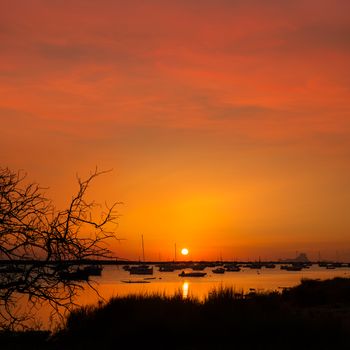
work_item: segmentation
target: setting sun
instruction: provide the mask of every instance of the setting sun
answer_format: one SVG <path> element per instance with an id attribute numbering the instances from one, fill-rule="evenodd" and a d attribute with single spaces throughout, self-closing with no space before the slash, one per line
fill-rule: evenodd
<path id="1" fill-rule="evenodd" d="M 181 251 L 181 254 L 184 255 L 188 255 L 189 251 L 187 248 L 183 248 Z"/>

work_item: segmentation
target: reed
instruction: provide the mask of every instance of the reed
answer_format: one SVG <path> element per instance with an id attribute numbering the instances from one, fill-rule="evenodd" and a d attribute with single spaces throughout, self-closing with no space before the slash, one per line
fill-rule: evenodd
<path id="1" fill-rule="evenodd" d="M 163 293 L 138 294 L 112 298 L 108 303 L 78 308 L 69 315 L 63 329 L 53 335 L 47 340 L 45 349 L 95 349 L 195 349 L 254 349 L 337 348 L 350 348 L 349 326 L 350 314 L 350 279 L 337 279 L 322 281 L 303 280 L 300 285 L 282 293 L 271 292 L 243 295 L 242 291 L 222 287 L 213 289 L 203 302 L 193 297 L 183 298 L 180 293 L 170 296 Z"/>

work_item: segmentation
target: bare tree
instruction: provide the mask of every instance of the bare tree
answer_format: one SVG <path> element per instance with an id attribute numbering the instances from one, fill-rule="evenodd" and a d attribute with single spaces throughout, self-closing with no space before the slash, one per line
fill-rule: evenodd
<path id="1" fill-rule="evenodd" d="M 0 168 L 0 258 L 3 263 L 0 269 L 0 328 L 13 328 L 24 324 L 24 319 L 31 315 L 18 310 L 20 299 L 24 297 L 29 305 L 34 308 L 43 303 L 49 303 L 53 311 L 57 311 L 61 308 L 70 308 L 74 303 L 74 297 L 83 286 L 81 282 L 71 279 L 63 278 L 63 271 L 68 272 L 70 268 L 69 262 L 112 257 L 107 245 L 108 238 L 115 238 L 113 231 L 117 216 L 115 202 L 112 206 L 102 205 L 86 200 L 87 190 L 92 181 L 98 176 L 104 173 L 96 170 L 85 180 L 78 179 L 78 191 L 72 198 L 67 210 L 56 210 L 52 202 L 45 197 L 43 188 L 34 183 L 26 183 L 26 175 L 20 172 L 16 173 L 6 168 Z"/>

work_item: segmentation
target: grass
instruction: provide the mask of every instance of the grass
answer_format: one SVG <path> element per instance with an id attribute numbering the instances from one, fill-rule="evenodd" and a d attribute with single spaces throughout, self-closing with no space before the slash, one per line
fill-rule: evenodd
<path id="1" fill-rule="evenodd" d="M 45 348 L 50 349 L 143 349 L 292 349 L 296 348 L 303 349 L 346 349 L 350 348 L 350 279 L 338 278 L 324 281 L 303 280 L 300 285 L 282 293 L 262 293 L 243 298 L 241 294 L 230 288 L 213 289 L 203 302 L 193 297 L 183 299 L 179 293 L 172 297 L 161 294 L 130 295 L 125 297 L 113 298 L 106 304 L 79 308 L 70 314 L 63 329 L 55 334 L 46 341 Z"/>

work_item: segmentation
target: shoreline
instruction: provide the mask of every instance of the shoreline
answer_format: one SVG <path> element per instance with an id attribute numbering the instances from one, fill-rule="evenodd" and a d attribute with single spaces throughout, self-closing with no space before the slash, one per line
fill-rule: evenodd
<path id="1" fill-rule="evenodd" d="M 97 347 L 108 348 L 116 344 L 132 339 L 135 348 L 152 344 L 153 349 L 194 349 L 225 348 L 234 337 L 235 343 L 250 348 L 256 347 L 264 349 L 287 348 L 302 341 L 311 348 L 315 345 L 322 349 L 326 345 L 340 348 L 350 344 L 350 330 L 348 326 L 350 318 L 350 278 L 335 278 L 323 281 L 311 280 L 304 280 L 298 285 L 282 292 L 256 293 L 242 297 L 229 288 L 216 289 L 202 302 L 193 297 L 184 299 L 180 294 L 170 297 L 163 295 L 132 295 L 110 299 L 106 304 L 82 307 L 70 313 L 66 321 L 65 327 L 56 333 L 38 332 L 20 332 L 0 333 L 0 340 L 5 349 L 15 349 L 25 342 L 25 349 L 53 349 L 96 349 Z M 268 335 L 272 331 L 274 335 L 273 342 Z M 289 344 L 280 344 L 290 338 Z M 182 347 L 185 340 L 188 347 Z"/>

